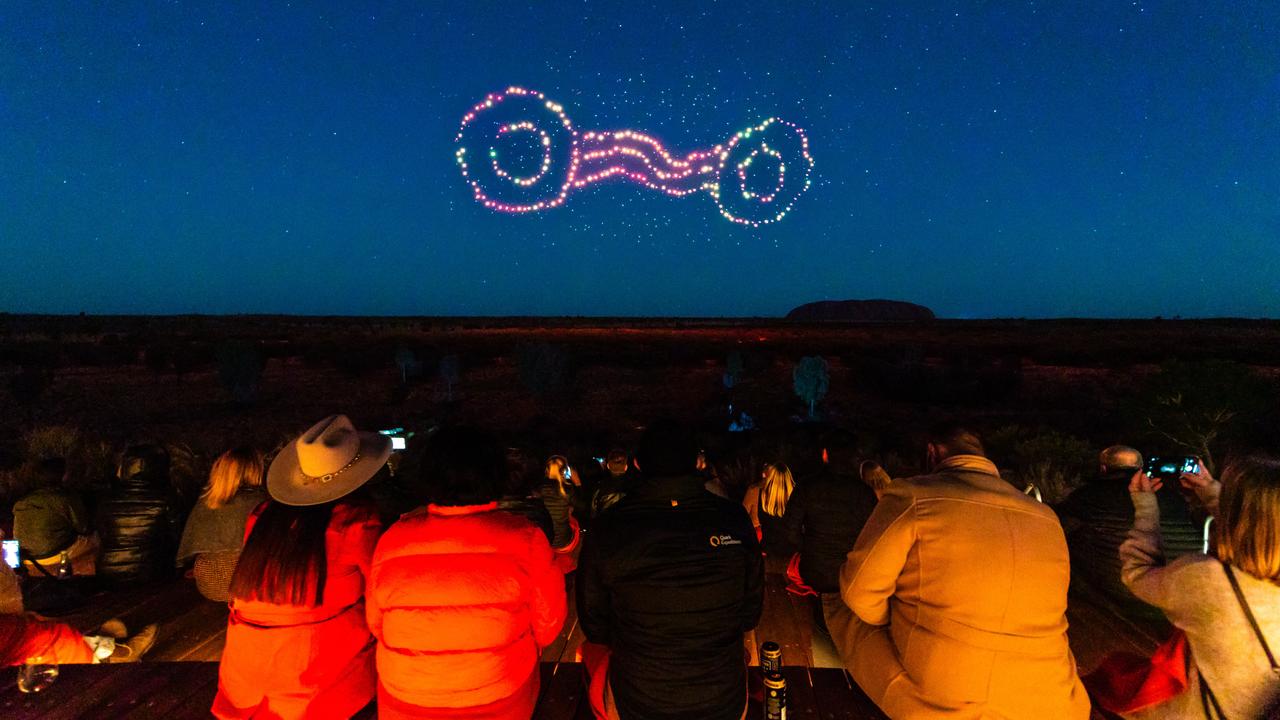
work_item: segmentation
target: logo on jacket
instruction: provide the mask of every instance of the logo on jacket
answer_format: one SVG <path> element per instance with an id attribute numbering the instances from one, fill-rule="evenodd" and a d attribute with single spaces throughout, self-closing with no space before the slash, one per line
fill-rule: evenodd
<path id="1" fill-rule="evenodd" d="M 718 547 L 734 545 L 741 545 L 742 541 L 734 538 L 730 535 L 713 535 L 709 537 L 709 542 L 712 547 Z"/>

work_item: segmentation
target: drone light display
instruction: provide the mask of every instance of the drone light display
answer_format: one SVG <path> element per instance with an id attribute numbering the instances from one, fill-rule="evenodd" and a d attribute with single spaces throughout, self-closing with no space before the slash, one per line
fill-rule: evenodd
<path id="1" fill-rule="evenodd" d="M 736 223 L 756 227 L 781 220 L 809 186 L 813 162 L 804 130 L 776 117 L 740 131 L 721 144 L 681 156 L 672 155 L 657 139 L 637 131 L 576 131 L 561 105 L 534 91 L 513 86 L 501 93 L 491 94 L 464 116 L 456 141 L 456 160 L 477 201 L 494 210 L 514 213 L 537 212 L 563 204 L 571 192 L 618 177 L 679 198 L 705 191 L 715 202 L 722 216 Z"/>

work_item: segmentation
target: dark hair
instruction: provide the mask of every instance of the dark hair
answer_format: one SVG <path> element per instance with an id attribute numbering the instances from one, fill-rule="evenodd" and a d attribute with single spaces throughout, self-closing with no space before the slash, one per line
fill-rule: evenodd
<path id="1" fill-rule="evenodd" d="M 499 499 L 511 477 L 505 453 L 499 444 L 489 435 L 479 430 L 465 427 L 442 428 L 428 440 L 419 476 L 431 502 L 443 506 L 461 506 L 485 504 Z"/>
<path id="2" fill-rule="evenodd" d="M 323 603 L 327 571 L 326 535 L 335 503 L 302 507 L 289 506 L 270 500 L 259 516 L 245 544 L 232 577 L 229 594 L 232 598 L 259 601 L 282 605 L 318 606 Z"/>
<path id="3" fill-rule="evenodd" d="M 661 419 L 649 425 L 644 432 L 636 452 L 636 458 L 642 474 L 649 477 L 676 476 L 694 474 L 700 450 L 694 433 L 683 425 L 671 419 Z"/>
<path id="4" fill-rule="evenodd" d="M 929 443 L 943 448 L 947 456 L 966 454 L 971 455 L 985 456 L 985 450 L 979 433 L 962 423 L 949 422 L 936 425 L 930 428 L 927 439 Z"/>
<path id="5" fill-rule="evenodd" d="M 67 463 L 64 457 L 49 457 L 41 460 L 37 466 L 36 471 L 37 482 L 40 487 L 55 487 L 61 484 L 67 472 Z"/>
<path id="6" fill-rule="evenodd" d="M 125 480 L 138 478 L 152 484 L 158 485 L 167 482 L 170 469 L 170 457 L 168 452 L 163 446 L 152 443 L 129 446 L 122 455 L 118 473 L 119 478 Z"/>
<path id="7" fill-rule="evenodd" d="M 827 466 L 831 472 L 841 475 L 859 475 L 860 462 L 858 456 L 857 436 L 852 432 L 844 428 L 830 428 L 821 435 L 821 451 L 825 449 L 827 456 Z"/>

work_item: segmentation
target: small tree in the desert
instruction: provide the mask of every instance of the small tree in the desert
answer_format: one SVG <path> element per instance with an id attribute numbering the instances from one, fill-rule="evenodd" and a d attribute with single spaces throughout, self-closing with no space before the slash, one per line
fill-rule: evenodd
<path id="1" fill-rule="evenodd" d="M 1267 417 L 1275 397 L 1274 387 L 1250 368 L 1235 362 L 1216 360 L 1199 362 L 1171 361 L 1162 365 L 1160 371 L 1149 379 L 1138 396 L 1132 415 L 1142 419 L 1151 435 L 1189 454 L 1199 456 L 1211 471 L 1216 470 L 1216 455 L 1240 433 Z"/>
<path id="2" fill-rule="evenodd" d="M 808 418 L 813 419 L 816 415 L 816 406 L 825 396 L 829 388 L 829 366 L 826 360 L 820 356 L 808 356 L 801 359 L 796 365 L 793 371 L 793 384 L 796 395 L 808 405 Z"/>
<path id="3" fill-rule="evenodd" d="M 440 360 L 438 366 L 440 378 L 445 386 L 446 401 L 451 403 L 453 400 L 454 386 L 459 382 L 460 376 L 460 364 L 458 356 L 453 354 L 443 356 Z"/>
<path id="4" fill-rule="evenodd" d="M 418 360 L 414 352 L 410 348 L 402 347 L 397 350 L 395 357 L 395 363 L 400 373 L 402 384 L 407 384 L 410 377 L 416 375 L 420 370 L 421 365 Z"/>

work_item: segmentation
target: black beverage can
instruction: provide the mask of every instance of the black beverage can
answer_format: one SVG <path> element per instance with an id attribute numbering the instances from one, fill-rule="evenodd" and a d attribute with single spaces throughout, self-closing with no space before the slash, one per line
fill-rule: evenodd
<path id="1" fill-rule="evenodd" d="M 787 720 L 787 701 L 786 682 L 784 676 L 778 671 L 764 674 L 764 720 Z"/>
<path id="2" fill-rule="evenodd" d="M 763 674 L 767 675 L 770 673 L 781 673 L 783 668 L 781 649 L 778 643 L 771 641 L 767 641 L 761 644 L 759 652 L 759 663 Z"/>

